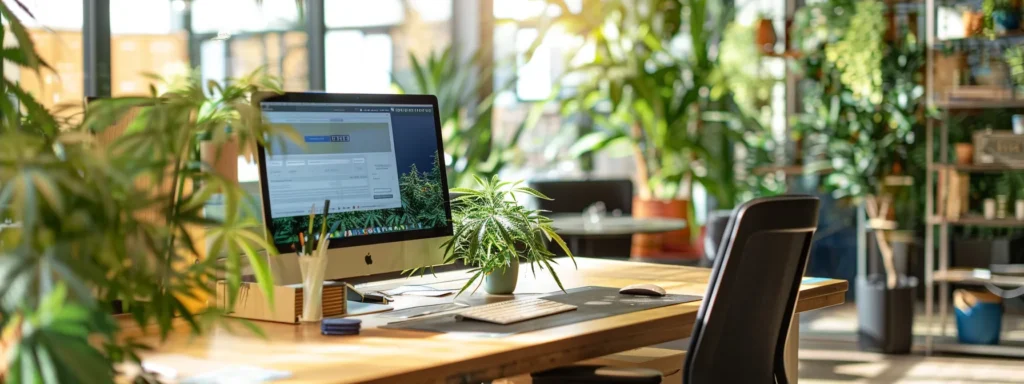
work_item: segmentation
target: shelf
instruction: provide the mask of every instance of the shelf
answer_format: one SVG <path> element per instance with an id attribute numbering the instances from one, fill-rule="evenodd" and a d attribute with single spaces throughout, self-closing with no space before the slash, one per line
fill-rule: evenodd
<path id="1" fill-rule="evenodd" d="M 938 100 L 934 101 L 934 106 L 941 109 L 962 110 L 1006 109 L 1024 109 L 1024 100 L 1018 99 L 1012 99 L 1008 100 Z"/>
<path id="2" fill-rule="evenodd" d="M 756 175 L 762 175 L 772 173 L 781 172 L 786 175 L 791 175 L 820 174 L 825 174 L 834 170 L 830 167 L 826 167 L 825 169 L 809 170 L 802 165 L 796 164 L 798 165 L 779 165 L 761 166 L 754 168 L 753 173 Z"/>
<path id="3" fill-rule="evenodd" d="M 959 219 L 949 219 L 938 216 L 933 216 L 928 220 L 928 224 L 936 225 L 940 224 L 961 225 L 967 225 L 991 227 L 1024 227 L 1024 221 L 1018 220 L 1014 218 L 992 219 L 985 219 L 984 217 L 971 215 L 958 218 Z"/>
<path id="4" fill-rule="evenodd" d="M 959 343 L 955 337 L 941 337 L 936 339 L 932 350 L 939 352 L 979 355 L 1000 356 L 1007 357 L 1024 358 L 1024 343 L 1016 341 L 1003 341 L 998 345 L 985 345 L 967 344 Z"/>
<path id="5" fill-rule="evenodd" d="M 933 170 L 953 169 L 960 172 L 973 173 L 998 173 L 1012 171 L 1024 171 L 1024 166 L 1018 166 L 1006 164 L 932 164 Z"/>
<path id="6" fill-rule="evenodd" d="M 988 269 L 965 269 L 957 268 L 944 271 L 935 271 L 933 277 L 934 281 L 939 282 L 969 284 L 974 284 L 978 285 L 989 284 L 1006 287 L 1020 287 L 1024 286 L 1024 276 L 992 275 Z"/>
<path id="7" fill-rule="evenodd" d="M 1024 31 L 1017 30 L 999 35 L 991 36 L 985 36 L 985 35 L 965 37 L 945 40 L 938 40 L 935 44 L 936 47 L 942 47 L 947 44 L 968 43 L 984 44 L 989 45 L 1008 43 L 1012 44 L 1020 40 L 1024 39 Z"/>
<path id="8" fill-rule="evenodd" d="M 798 59 L 802 57 L 802 53 L 798 51 L 788 50 L 780 53 L 776 52 L 762 52 L 761 55 L 763 57 L 783 58 L 788 59 Z"/>

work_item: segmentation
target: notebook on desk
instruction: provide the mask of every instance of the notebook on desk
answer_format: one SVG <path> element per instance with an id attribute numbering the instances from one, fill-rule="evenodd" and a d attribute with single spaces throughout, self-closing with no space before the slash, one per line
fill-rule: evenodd
<path id="1" fill-rule="evenodd" d="M 533 331 L 634 312 L 701 300 L 702 296 L 670 294 L 662 297 L 646 297 L 618 294 L 619 288 L 589 286 L 571 289 L 563 293 L 559 292 L 544 296 L 543 299 L 576 306 L 577 310 L 506 325 L 469 320 L 459 320 L 456 313 L 450 313 L 393 323 L 384 326 L 382 328 L 414 330 L 445 333 L 463 332 L 499 334 L 513 334 Z"/>

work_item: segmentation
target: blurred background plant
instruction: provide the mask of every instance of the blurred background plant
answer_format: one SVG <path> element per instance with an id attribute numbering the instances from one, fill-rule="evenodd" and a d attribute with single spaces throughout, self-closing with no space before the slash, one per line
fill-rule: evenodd
<path id="1" fill-rule="evenodd" d="M 651 0 L 637 2 L 617 1 L 597 2 L 578 13 L 564 12 L 548 25 L 560 25 L 573 35 L 583 36 L 581 49 L 567 56 L 569 68 L 563 78 L 561 112 L 580 136 L 569 151 L 576 158 L 600 151 L 615 156 L 634 156 L 639 199 L 647 200 L 690 199 L 695 183 L 706 189 L 723 208 L 731 207 L 750 190 L 746 173 L 737 171 L 735 142 L 741 148 L 771 151 L 770 132 L 763 123 L 768 117 L 764 108 L 774 79 L 731 58 L 729 69 L 719 68 L 720 58 L 711 47 L 722 37 L 711 32 L 723 28 L 731 16 L 720 3 L 706 1 Z M 735 46 L 749 43 L 753 36 L 741 36 L 750 30 L 726 29 L 727 42 Z M 753 155 L 740 149 L 741 164 L 770 163 L 768 156 Z M 736 77 L 724 76 L 725 70 L 740 70 Z M 741 102 L 734 100 L 734 87 L 740 88 Z M 589 60 L 577 61 L 584 53 L 593 55 Z"/>
<path id="2" fill-rule="evenodd" d="M 915 180 L 923 180 L 925 169 L 923 147 L 917 144 L 923 132 L 925 118 L 923 76 L 920 70 L 925 63 L 924 47 L 910 31 L 902 29 L 899 40 L 885 42 L 887 24 L 884 18 L 884 4 L 876 1 L 864 1 L 853 4 L 838 1 L 821 8 L 809 8 L 801 18 L 802 29 L 810 34 L 800 39 L 803 56 L 797 64 L 807 78 L 804 82 L 803 112 L 793 123 L 794 130 L 803 140 L 807 173 L 827 172 L 821 185 L 837 198 L 847 198 L 866 206 L 869 217 L 875 224 L 913 229 L 921 226 L 924 207 L 919 197 L 923 192 Z M 887 276 L 895 280 L 895 271 L 889 268 L 891 259 L 886 261 Z M 834 23 L 827 20 L 828 15 L 837 15 Z M 879 243 L 886 243 L 878 231 Z"/>
<path id="3" fill-rule="evenodd" d="M 58 119 L 18 85 L 4 78 L 0 105 L 0 218 L 11 223 L 0 229 L 0 318 L 7 371 L 0 374 L 6 381 L 23 383 L 113 382 L 117 363 L 139 364 L 138 352 L 147 348 L 122 330 L 155 326 L 161 337 L 166 337 L 176 321 L 184 322 L 195 335 L 215 323 L 224 324 L 220 315 L 233 306 L 240 287 L 243 261 L 251 267 L 262 290 L 269 295 L 272 283 L 265 257 L 257 250 L 274 251 L 263 236 L 258 212 L 246 212 L 245 194 L 234 179 L 225 178 L 200 156 L 200 145 L 237 146 L 241 154 L 253 154 L 256 144 L 296 137 L 289 127 L 266 125 L 250 97 L 259 90 L 280 90 L 278 81 L 260 72 L 222 84 L 200 81 L 197 74 L 172 82 L 162 95 L 152 87 L 148 96 L 102 99 L 91 102 L 85 112 L 72 119 Z M 21 20 L 2 2 L 0 12 L 7 24 L 0 37 L 16 43 L 0 52 L 4 64 L 41 76 L 53 70 L 41 59 Z M 226 278 L 228 308 L 206 307 L 216 279 Z M 203 213 L 206 205 L 216 199 L 225 205 L 224 215 L 214 218 Z M 115 320 L 112 302 L 128 313 Z"/>
<path id="4" fill-rule="evenodd" d="M 541 117 L 542 103 L 533 104 L 526 118 L 509 134 L 499 136 L 494 129 L 494 115 L 495 99 L 501 91 L 511 89 L 515 84 L 515 78 L 493 89 L 493 66 L 480 64 L 490 62 L 483 59 L 481 52 L 476 53 L 466 60 L 460 60 L 450 47 L 440 51 L 433 51 L 423 59 L 409 53 L 411 79 L 392 78 L 394 86 L 400 93 L 436 95 L 438 99 L 445 152 L 444 157 L 445 164 L 448 168 L 448 184 L 454 187 L 473 185 L 473 175 L 487 178 L 496 175 L 509 165 L 517 162 L 520 157 L 518 143 L 523 134 L 535 126 Z"/>

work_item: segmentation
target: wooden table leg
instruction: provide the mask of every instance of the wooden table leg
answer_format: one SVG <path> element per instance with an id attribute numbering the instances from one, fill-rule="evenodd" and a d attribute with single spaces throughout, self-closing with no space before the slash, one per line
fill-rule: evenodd
<path id="1" fill-rule="evenodd" d="M 799 335 L 800 320 L 799 322 L 799 314 L 794 314 L 789 329 L 786 341 L 784 356 L 784 361 L 788 378 L 789 384 L 797 384 L 799 374 L 798 363 Z"/>

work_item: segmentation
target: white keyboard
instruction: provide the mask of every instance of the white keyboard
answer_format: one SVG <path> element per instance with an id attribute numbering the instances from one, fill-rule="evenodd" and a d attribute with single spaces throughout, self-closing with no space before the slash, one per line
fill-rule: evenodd
<path id="1" fill-rule="evenodd" d="M 473 307 L 459 312 L 458 317 L 505 325 L 570 311 L 576 310 L 577 306 L 536 298 L 517 299 L 479 306 Z"/>

